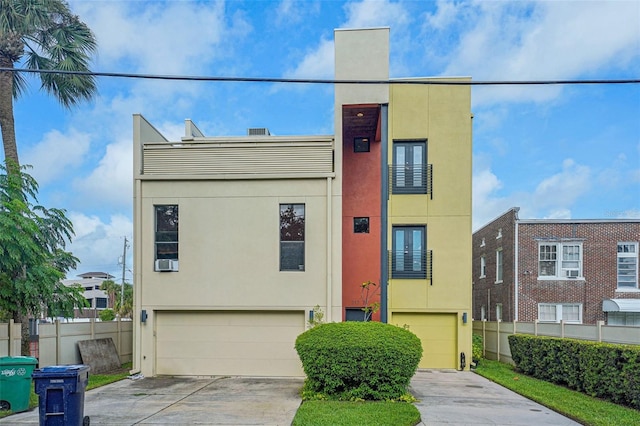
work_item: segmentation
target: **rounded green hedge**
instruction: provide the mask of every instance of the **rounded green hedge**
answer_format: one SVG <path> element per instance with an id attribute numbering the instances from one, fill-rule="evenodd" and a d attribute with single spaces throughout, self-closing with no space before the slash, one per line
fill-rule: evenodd
<path id="1" fill-rule="evenodd" d="M 410 379 L 414 375 L 422 355 L 421 340 L 410 331 L 393 325 L 376 322 L 344 322 L 322 324 L 311 329 L 298 336 L 295 346 L 307 377 L 302 397 L 323 397 L 342 400 L 399 400 L 406 394 Z"/>

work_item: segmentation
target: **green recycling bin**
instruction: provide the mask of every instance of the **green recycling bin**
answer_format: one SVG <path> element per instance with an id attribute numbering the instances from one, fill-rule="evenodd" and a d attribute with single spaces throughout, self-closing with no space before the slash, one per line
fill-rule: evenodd
<path id="1" fill-rule="evenodd" d="M 37 363 L 37 359 L 32 357 L 17 356 L 19 357 L 0 357 L 0 410 L 10 410 L 13 412 L 18 412 L 28 410 L 31 388 L 32 374 Z"/>

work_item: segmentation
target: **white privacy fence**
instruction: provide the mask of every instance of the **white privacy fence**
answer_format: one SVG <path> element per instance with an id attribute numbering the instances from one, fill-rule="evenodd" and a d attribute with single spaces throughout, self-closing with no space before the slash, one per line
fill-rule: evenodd
<path id="1" fill-rule="evenodd" d="M 574 324 L 562 322 L 558 323 L 534 322 L 473 321 L 473 333 L 483 336 L 483 353 L 485 358 L 513 364 L 507 336 L 514 334 L 524 334 L 576 339 L 612 343 L 640 345 L 640 327 L 628 326 L 610 326 L 604 325 L 604 321 L 600 321 L 595 325 Z"/>
<path id="2" fill-rule="evenodd" d="M 129 320 L 118 320 L 104 322 L 91 319 L 87 322 L 69 323 L 57 321 L 53 323 L 39 324 L 38 329 L 38 364 L 40 368 L 50 365 L 59 365 L 78 364 L 82 362 L 77 344 L 78 341 L 106 338 L 112 338 L 119 356 L 121 364 L 132 360 L 133 340 L 133 323 Z M 0 323 L 0 356 L 20 356 L 20 324 L 11 323 Z"/>

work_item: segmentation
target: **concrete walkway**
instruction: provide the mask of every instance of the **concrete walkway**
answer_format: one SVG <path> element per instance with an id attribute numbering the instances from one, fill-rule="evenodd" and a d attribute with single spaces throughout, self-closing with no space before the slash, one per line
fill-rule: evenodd
<path id="1" fill-rule="evenodd" d="M 90 417 L 91 426 L 102 425 L 290 425 L 301 402 L 299 392 L 303 384 L 303 378 L 251 378 L 247 377 L 179 378 L 159 377 L 136 380 L 124 380 L 86 392 L 84 414 Z M 411 392 L 420 400 L 415 405 L 421 411 L 422 425 L 578 425 L 572 421 L 550 410 L 516 394 L 471 372 L 459 372 L 451 370 L 421 370 L 416 373 L 411 382 Z M 37 409 L 28 412 L 16 414 L 0 420 L 0 425 L 39 425 L 39 415 Z"/>

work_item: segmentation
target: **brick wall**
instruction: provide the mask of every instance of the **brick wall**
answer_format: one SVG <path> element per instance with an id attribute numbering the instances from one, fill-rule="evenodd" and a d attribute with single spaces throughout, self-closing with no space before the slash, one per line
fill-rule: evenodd
<path id="1" fill-rule="evenodd" d="M 532 321 L 538 318 L 538 303 L 582 303 L 582 319 L 584 324 L 594 324 L 599 320 L 606 320 L 602 307 L 603 300 L 613 298 L 640 298 L 640 291 L 619 291 L 617 287 L 617 242 L 640 242 L 640 222 L 582 222 L 568 223 L 564 221 L 558 223 L 526 221 L 519 223 L 519 265 L 518 269 L 519 279 L 519 321 Z M 563 240 L 582 242 L 582 270 L 584 279 L 544 280 L 538 279 L 538 246 L 541 241 L 558 242 Z"/>
<path id="2" fill-rule="evenodd" d="M 487 319 L 492 321 L 496 320 L 496 305 L 502 303 L 502 321 L 513 321 L 514 317 L 513 307 L 514 295 L 514 250 L 515 224 L 518 209 L 515 207 L 477 231 L 473 235 L 473 274 L 473 319 L 481 320 L 481 310 L 484 305 Z M 497 257 L 496 252 L 499 248 L 503 251 L 503 278 L 502 283 L 496 283 L 496 263 Z M 485 278 L 480 278 L 480 268 L 482 255 L 486 261 L 486 274 Z"/>

